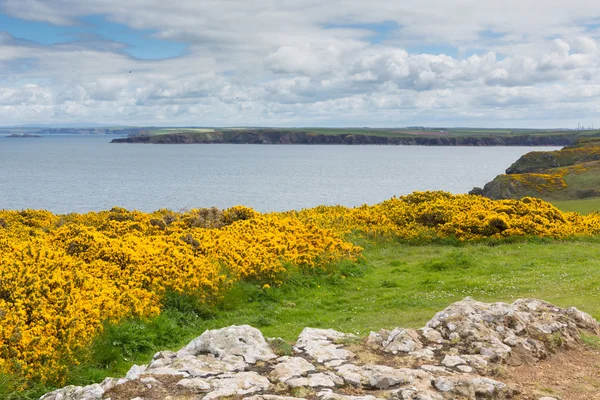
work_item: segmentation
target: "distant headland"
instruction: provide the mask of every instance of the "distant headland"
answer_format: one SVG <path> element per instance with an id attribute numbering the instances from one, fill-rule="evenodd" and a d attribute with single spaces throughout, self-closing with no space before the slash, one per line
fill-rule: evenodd
<path id="1" fill-rule="evenodd" d="M 210 144 L 217 143 L 240 144 L 293 144 L 362 145 L 413 145 L 436 146 L 564 146 L 572 144 L 580 137 L 591 137 L 600 136 L 600 131 L 558 131 L 512 130 L 470 129 L 376 129 L 309 129 L 311 130 L 262 128 L 259 129 L 176 129 L 153 131 L 145 131 L 123 138 L 112 139 L 111 143 L 172 144 Z"/>
<path id="2" fill-rule="evenodd" d="M 9 135 L 8 134 L 7 138 L 39 138 L 43 137 L 41 135 L 33 134 L 26 134 L 28 133 L 20 134 L 17 133 Z"/>

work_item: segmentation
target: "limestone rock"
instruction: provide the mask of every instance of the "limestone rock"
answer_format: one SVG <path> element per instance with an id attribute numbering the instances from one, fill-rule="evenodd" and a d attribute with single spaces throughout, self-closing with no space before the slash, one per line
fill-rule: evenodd
<path id="1" fill-rule="evenodd" d="M 419 339 L 419 334 L 414 330 L 409 329 L 395 328 L 389 335 L 387 339 L 382 344 L 383 351 L 395 354 L 400 352 L 407 353 L 422 349 L 423 345 Z"/>
<path id="2" fill-rule="evenodd" d="M 251 371 L 249 372 L 241 372 L 230 374 L 225 374 L 217 377 L 211 378 L 208 381 L 211 386 L 214 390 L 208 393 L 203 399 L 206 400 L 211 400 L 221 397 L 241 395 L 256 393 L 268 389 L 270 385 L 270 383 L 268 379 L 255 372 Z"/>
<path id="3" fill-rule="evenodd" d="M 374 400 L 378 399 L 374 396 L 370 395 L 356 396 L 346 395 L 335 393 L 331 389 L 326 389 L 317 393 L 317 397 L 321 400 Z"/>
<path id="4" fill-rule="evenodd" d="M 333 343 L 335 341 L 344 339 L 352 336 L 329 329 L 305 328 L 300 334 L 295 347 L 296 351 L 305 353 L 320 363 L 324 363 L 333 360 L 347 360 L 355 357 L 354 353 L 348 350 L 344 349 L 342 345 Z"/>
<path id="5" fill-rule="evenodd" d="M 255 395 L 248 397 L 243 398 L 243 400 L 307 400 L 304 398 L 291 397 L 285 396 L 272 395 L 266 394 L 262 394 L 264 395 Z"/>
<path id="6" fill-rule="evenodd" d="M 261 332 L 257 329 L 247 325 L 237 326 L 235 325 L 217 330 L 207 330 L 202 335 L 195 339 L 177 353 L 179 357 L 186 355 L 212 354 L 218 358 L 222 358 L 226 356 L 241 356 L 248 363 L 253 364 L 259 361 L 267 361 L 276 358 L 276 356 L 268 345 Z"/>
<path id="7" fill-rule="evenodd" d="M 146 373 L 170 375 L 181 375 L 185 377 L 203 377 L 244 370 L 247 364 L 241 356 L 237 356 L 227 355 L 220 359 L 211 354 L 193 356 L 183 352 L 181 357 L 169 358 L 162 358 L 152 361 L 148 367 Z"/>
<path id="8" fill-rule="evenodd" d="M 104 389 L 98 384 L 93 384 L 84 387 L 70 386 L 54 391 L 50 393 L 46 394 L 39 399 L 41 400 L 100 400 L 104 393 Z"/>
<path id="9" fill-rule="evenodd" d="M 300 377 L 296 378 L 288 379 L 285 383 L 291 387 L 330 387 L 341 386 L 344 382 L 341 378 L 334 374 L 330 372 L 326 372 L 324 373 L 318 373 L 309 375 L 306 377 Z"/>
<path id="10" fill-rule="evenodd" d="M 389 366 L 377 365 L 370 365 L 360 366 L 352 364 L 346 364 L 337 368 L 338 374 L 349 384 L 353 386 L 374 389 L 386 389 L 397 385 L 412 384 L 414 380 L 413 376 L 405 369 L 395 369 Z"/>
<path id="11" fill-rule="evenodd" d="M 293 377 L 298 377 L 306 375 L 307 373 L 315 371 L 315 367 L 310 363 L 304 359 L 300 357 L 282 357 L 281 363 L 277 364 L 271 372 L 270 376 L 273 380 L 277 380 L 281 382 L 284 382 Z"/>
<path id="12" fill-rule="evenodd" d="M 139 378 L 140 375 L 146 371 L 147 367 L 147 365 L 140 365 L 142 366 L 137 365 L 133 365 L 129 370 L 126 375 L 126 379 L 133 380 Z"/>
<path id="13" fill-rule="evenodd" d="M 200 378 L 185 378 L 181 380 L 175 385 L 188 389 L 193 392 L 206 392 L 211 390 L 211 385 L 207 380 Z"/>

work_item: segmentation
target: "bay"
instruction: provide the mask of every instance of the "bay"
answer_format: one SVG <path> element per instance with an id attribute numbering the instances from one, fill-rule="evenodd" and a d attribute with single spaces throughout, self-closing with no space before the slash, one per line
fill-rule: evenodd
<path id="1" fill-rule="evenodd" d="M 443 190 L 455 193 L 466 193 L 475 186 L 482 186 L 502 172 L 522 155 L 530 151 L 543 151 L 559 149 L 554 147 L 463 147 L 300 145 L 238 145 L 230 144 L 192 145 L 162 145 L 110 144 L 114 136 L 92 135 L 48 135 L 41 138 L 0 138 L 0 209 L 46 209 L 56 213 L 83 212 L 105 210 L 115 206 L 148 211 L 164 208 L 175 210 L 214 206 L 224 208 L 239 204 L 249 206 L 261 212 L 306 208 L 322 204 L 340 204 L 348 206 L 371 204 L 415 191 Z"/>

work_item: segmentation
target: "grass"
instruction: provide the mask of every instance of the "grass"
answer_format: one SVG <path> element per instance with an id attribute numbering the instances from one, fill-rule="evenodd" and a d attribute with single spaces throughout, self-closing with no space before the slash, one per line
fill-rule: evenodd
<path id="1" fill-rule="evenodd" d="M 584 214 L 600 211 L 600 198 L 596 197 L 597 198 L 593 198 L 574 200 L 552 201 L 553 205 L 554 205 L 562 211 L 577 212 Z"/>
<path id="2" fill-rule="evenodd" d="M 172 295 L 166 297 L 163 314 L 151 320 L 127 320 L 118 325 L 107 325 L 104 332 L 86 351 L 88 355 L 83 363 L 69 371 L 69 383 L 83 385 L 100 381 L 107 376 L 123 376 L 131 365 L 147 363 L 156 351 L 166 349 L 176 350 L 204 331 L 234 324 L 249 324 L 260 329 L 266 337 L 279 337 L 285 339 L 276 344 L 283 354 L 289 351 L 289 345 L 305 326 L 329 328 L 365 336 L 370 331 L 399 326 L 417 328 L 423 326 L 434 314 L 450 304 L 469 296 L 481 301 L 510 301 L 525 297 L 541 298 L 564 307 L 575 306 L 600 319 L 600 260 L 597 256 L 598 239 L 563 241 L 529 239 L 514 243 L 444 244 L 413 245 L 393 242 L 362 243 L 365 247 L 365 261 L 357 263 L 344 262 L 328 273 L 310 275 L 292 274 L 281 287 L 267 288 L 248 282 L 235 286 L 215 308 L 200 304 L 192 298 Z M 0 397 L 9 399 L 2 393 L 10 393 L 10 385 L 16 384 L 9 379 L 0 380 Z M 16 399 L 29 399 L 26 393 L 39 395 L 48 389 L 34 385 L 32 389 Z"/>

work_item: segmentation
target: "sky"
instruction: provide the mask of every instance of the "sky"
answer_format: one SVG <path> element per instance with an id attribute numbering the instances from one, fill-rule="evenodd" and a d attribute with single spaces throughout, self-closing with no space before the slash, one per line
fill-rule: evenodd
<path id="1" fill-rule="evenodd" d="M 357 0 L 0 0 L 0 126 L 42 124 L 81 124 L 181 126 L 282 126 L 396 127 L 416 125 L 437 126 L 576 128 L 578 124 L 600 126 L 600 0 L 423 0 L 417 1 Z"/>

